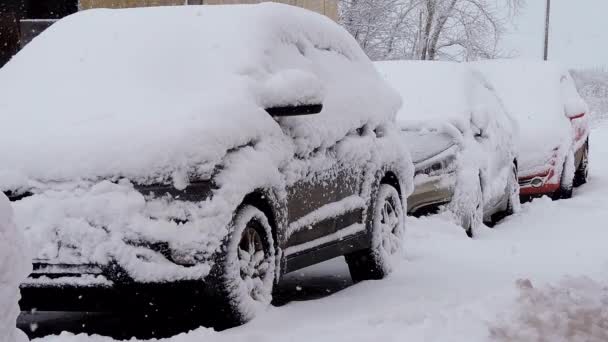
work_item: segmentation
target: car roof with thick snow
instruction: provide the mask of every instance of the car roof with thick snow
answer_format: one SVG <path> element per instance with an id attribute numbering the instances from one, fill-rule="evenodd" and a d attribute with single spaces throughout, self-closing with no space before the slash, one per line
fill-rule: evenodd
<path id="1" fill-rule="evenodd" d="M 518 123 L 520 130 L 519 149 L 521 153 L 520 158 L 520 166 L 524 169 L 532 167 L 547 160 L 555 150 L 568 150 L 571 146 L 572 138 L 572 127 L 566 115 L 575 115 L 587 112 L 587 106 L 577 91 L 574 83 L 568 71 L 559 65 L 549 62 L 522 60 L 494 60 L 471 63 L 473 67 L 482 72 L 486 78 L 490 81 L 503 101 L 509 113 Z"/>
<path id="2" fill-rule="evenodd" d="M 266 140 L 285 149 L 285 135 L 292 137 L 294 153 L 304 153 L 339 141 L 347 132 L 366 124 L 379 125 L 392 120 L 400 104 L 399 96 L 383 81 L 356 42 L 343 28 L 324 16 L 292 6 L 266 3 L 256 5 L 192 6 L 84 11 L 60 20 L 31 42 L 0 71 L 0 125 L 3 129 L 0 139 L 0 189 L 4 190 L 36 181 L 81 179 L 121 176 L 142 181 L 157 181 L 179 170 L 209 172 L 232 148 Z M 319 114 L 305 117 L 281 118 L 281 126 L 263 110 L 268 107 L 314 103 L 323 101 L 324 110 Z"/>

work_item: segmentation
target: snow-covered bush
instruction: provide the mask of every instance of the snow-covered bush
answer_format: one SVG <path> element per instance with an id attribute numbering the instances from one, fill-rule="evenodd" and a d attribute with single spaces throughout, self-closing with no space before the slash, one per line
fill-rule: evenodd
<path id="1" fill-rule="evenodd" d="M 23 341 L 27 340 L 24 334 L 16 329 L 16 320 L 19 313 L 18 301 L 20 296 L 19 293 L 19 283 L 28 275 L 30 268 L 28 259 L 24 252 L 24 240 L 21 232 L 18 230 L 13 221 L 13 214 L 8 200 L 4 194 L 0 192 L 0 341 L 4 342 Z"/>
<path id="2" fill-rule="evenodd" d="M 524 279 L 517 282 L 520 294 L 517 300 L 515 314 L 503 318 L 499 323 L 490 326 L 491 341 L 565 342 L 603 342 L 608 341 L 608 287 L 589 278 L 581 277 L 579 278 L 567 278 L 556 285 L 550 285 L 539 288 L 535 287 L 530 280 Z"/>

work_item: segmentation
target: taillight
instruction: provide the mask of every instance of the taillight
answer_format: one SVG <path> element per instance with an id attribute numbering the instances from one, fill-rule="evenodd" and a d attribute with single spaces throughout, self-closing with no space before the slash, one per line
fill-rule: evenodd
<path id="1" fill-rule="evenodd" d="M 576 119 L 581 118 L 586 115 L 584 114 L 586 113 L 581 113 L 576 115 L 570 116 L 569 117 L 569 118 L 571 121 Z"/>

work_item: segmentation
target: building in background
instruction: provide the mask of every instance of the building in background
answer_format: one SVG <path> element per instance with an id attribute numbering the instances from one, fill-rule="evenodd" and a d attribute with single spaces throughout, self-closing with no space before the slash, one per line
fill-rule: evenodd
<path id="1" fill-rule="evenodd" d="M 269 0 L 79 0 L 79 9 L 102 8 L 125 8 L 132 7 L 155 6 L 190 5 L 207 5 L 230 4 L 251 4 L 260 3 Z M 323 14 L 334 20 L 338 18 L 338 0 L 274 0 L 274 1 L 304 8 Z"/>
<path id="2" fill-rule="evenodd" d="M 154 6 L 207 5 L 230 4 L 250 4 L 259 3 L 268 0 L 0 0 L 0 67 L 4 65 L 8 60 L 32 39 L 58 19 L 81 10 L 96 8 L 124 8 Z M 274 1 L 308 9 L 325 15 L 334 20 L 338 20 L 338 0 L 276 0 Z"/>

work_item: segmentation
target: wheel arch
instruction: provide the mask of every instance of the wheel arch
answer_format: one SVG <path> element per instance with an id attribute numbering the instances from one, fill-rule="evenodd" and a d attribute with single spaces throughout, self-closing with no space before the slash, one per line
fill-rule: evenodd
<path id="1" fill-rule="evenodd" d="M 277 269 L 275 282 L 279 281 L 284 271 L 285 262 L 282 250 L 285 236 L 283 227 L 287 227 L 287 206 L 285 196 L 280 196 L 280 189 L 270 188 L 258 188 L 245 195 L 239 207 L 246 205 L 250 205 L 260 210 L 267 217 L 271 230 L 272 236 L 274 243 L 275 253 L 277 257 Z"/>
<path id="2" fill-rule="evenodd" d="M 386 170 L 383 174 L 380 180 L 380 184 L 387 184 L 393 186 L 397 191 L 398 192 L 401 199 L 404 200 L 402 189 L 399 179 L 395 172 L 391 170 Z"/>
<path id="3" fill-rule="evenodd" d="M 239 207 L 246 205 L 250 205 L 260 210 L 265 215 L 272 230 L 273 238 L 275 245 L 275 249 L 279 246 L 278 225 L 279 216 L 277 216 L 278 204 L 273 199 L 274 197 L 270 191 L 258 189 L 251 192 L 244 197 Z"/>

